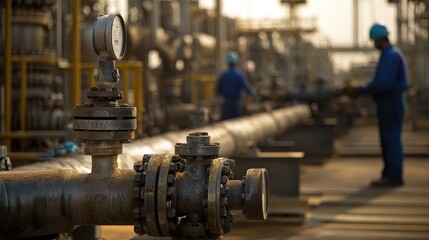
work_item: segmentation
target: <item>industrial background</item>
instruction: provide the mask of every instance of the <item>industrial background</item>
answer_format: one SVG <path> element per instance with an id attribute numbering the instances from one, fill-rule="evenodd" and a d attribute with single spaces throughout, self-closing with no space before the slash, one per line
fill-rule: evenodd
<path id="1" fill-rule="evenodd" d="M 163 237 L 177 239 L 429 239 L 429 0 L 331 0 L 322 8 L 316 1 L 296 0 L 256 1 L 184 0 L 2 0 L 0 16 L 0 239 L 157 239 Z M 391 42 L 401 50 L 405 59 L 410 87 L 407 91 L 402 137 L 404 152 L 404 185 L 396 188 L 374 188 L 369 186 L 370 180 L 377 178 L 383 165 L 375 102 L 368 96 L 352 98 L 344 94 L 348 85 L 364 85 L 373 78 L 379 54 L 367 37 L 370 25 L 378 20 L 388 24 Z M 219 75 L 228 68 L 227 57 L 232 50 L 240 57 L 237 66 L 259 97 L 242 97 L 243 116 L 229 120 L 222 120 L 222 99 L 216 92 Z M 338 25 L 320 26 L 324 15 L 338 15 Z M 120 36 L 120 55 L 107 43 Z M 104 24 L 116 26 L 124 32 L 108 31 Z M 269 13 L 260 17 L 252 16 L 259 9 Z M 348 33 L 338 26 L 347 21 Z M 313 8 L 312 17 L 305 13 L 309 6 Z M 335 41 L 346 36 L 349 41 Z"/>

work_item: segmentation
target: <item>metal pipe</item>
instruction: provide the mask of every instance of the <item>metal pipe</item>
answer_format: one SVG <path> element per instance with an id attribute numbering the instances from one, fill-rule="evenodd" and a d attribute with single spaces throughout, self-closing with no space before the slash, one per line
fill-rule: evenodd
<path id="1" fill-rule="evenodd" d="M 93 155 L 92 158 L 92 163 L 91 174 L 95 176 L 113 176 L 117 173 L 118 169 L 117 156 L 115 155 L 105 155 L 107 156 L 99 155 Z"/>
<path id="2" fill-rule="evenodd" d="M 0 193 L 0 227 L 0 239 L 5 239 L 36 236 L 42 234 L 51 234 L 61 232 L 70 232 L 77 225 L 107 225 L 111 224 L 132 225 L 134 221 L 132 214 L 134 205 L 133 192 L 133 185 L 134 171 L 126 170 L 120 171 L 118 176 L 103 178 L 95 178 L 90 175 L 76 173 L 71 171 L 57 170 L 48 170 L 45 171 L 3 172 L 1 176 Z"/>
<path id="3" fill-rule="evenodd" d="M 227 194 L 227 198 L 229 201 L 229 205 L 231 209 L 240 209 L 243 207 L 244 203 L 243 199 L 240 197 L 242 196 L 244 192 L 242 186 L 243 186 L 243 182 L 240 180 L 235 180 L 233 181 L 229 181 L 227 185 L 229 189 L 228 193 Z"/>
<path id="4" fill-rule="evenodd" d="M 181 181 L 177 181 L 177 189 L 182 189 L 177 194 L 177 209 L 179 210 L 178 215 L 185 215 L 191 213 L 200 212 L 204 212 L 204 207 L 202 204 L 204 196 L 203 194 L 205 190 L 203 185 L 199 183 L 205 182 L 206 177 L 206 166 L 210 164 L 211 159 L 207 161 L 196 161 L 188 160 L 186 166 L 186 171 L 182 174 L 178 174 L 178 178 Z"/>
<path id="5" fill-rule="evenodd" d="M 216 0 L 216 23 L 215 27 L 216 32 L 215 37 L 216 35 L 216 74 L 219 74 L 222 70 L 224 61 L 223 60 L 223 34 L 223 28 L 224 30 L 222 19 L 223 21 L 222 12 L 223 4 L 223 0 Z"/>
<path id="6" fill-rule="evenodd" d="M 157 31 L 159 24 L 159 13 L 160 9 L 159 2 L 156 0 L 152 0 L 152 10 L 150 14 L 150 21 L 151 27 L 150 44 L 151 48 L 154 48 L 156 44 L 157 40 Z"/>
<path id="7" fill-rule="evenodd" d="M 27 63 L 23 58 L 20 65 L 21 69 L 21 73 L 20 94 L 20 130 L 25 130 L 26 128 L 26 116 L 27 108 L 26 110 L 27 104 Z"/>
<path id="8" fill-rule="evenodd" d="M 190 24 L 191 20 L 190 17 L 191 15 L 189 9 L 190 8 L 189 6 L 190 2 L 186 0 L 181 0 L 179 1 L 180 5 L 180 21 L 179 34 L 182 36 L 186 35 L 184 34 L 189 34 L 190 30 Z"/>
<path id="9" fill-rule="evenodd" d="M 354 47 L 358 47 L 359 45 L 359 3 L 358 1 L 360 0 L 353 0 L 353 10 L 352 8 L 353 14 L 353 23 L 352 21 L 353 27 L 353 43 Z"/>
<path id="10" fill-rule="evenodd" d="M 174 154 L 174 149 L 175 143 L 183 141 L 189 132 L 193 131 L 200 132 L 208 132 L 211 136 L 212 142 L 217 142 L 221 144 L 222 149 L 221 156 L 228 157 L 232 157 L 242 154 L 253 144 L 264 141 L 268 137 L 280 133 L 291 127 L 295 126 L 301 120 L 311 116 L 309 105 L 302 104 L 275 110 L 271 112 L 257 114 L 217 123 L 191 130 L 185 130 L 165 133 L 160 135 L 136 140 L 129 144 L 124 145 L 123 154 L 119 155 L 118 162 L 119 168 L 126 169 L 132 169 L 135 161 L 140 160 L 144 154 L 153 153 L 161 153 Z M 76 156 L 63 157 L 57 160 L 42 162 L 15 168 L 16 170 L 47 169 L 66 169 L 73 170 L 80 173 L 86 173 L 90 172 L 91 158 L 78 155 Z"/>
<path id="11" fill-rule="evenodd" d="M 78 173 L 89 173 L 92 159 L 88 156 L 77 155 L 56 161 L 45 162 L 25 166 L 17 169 L 71 169 L 75 172 L 59 170 L 43 171 L 14 171 L 2 174 L 0 185 L 0 235 L 7 237 L 16 235 L 26 237 L 49 233 L 70 231 L 74 225 L 97 224 L 136 224 L 135 213 L 135 175 L 133 171 L 117 170 L 115 159 L 110 156 L 93 156 L 93 173 L 86 175 Z M 194 130 L 194 132 L 211 131 L 212 142 L 220 142 L 223 150 L 222 156 L 231 156 L 240 154 L 247 149 L 248 144 L 264 141 L 265 138 L 297 124 L 299 120 L 311 116 L 308 105 L 297 105 L 295 106 L 218 123 Z M 194 173 L 197 179 L 205 178 L 198 182 L 205 183 L 207 170 L 203 167 L 184 167 L 186 174 L 178 174 L 176 179 L 177 185 L 177 212 L 186 214 L 188 221 L 200 222 L 202 208 L 207 207 L 209 224 L 212 232 L 230 231 L 230 218 L 219 218 L 218 212 L 223 206 L 212 190 L 204 203 L 200 192 L 198 196 L 185 193 L 189 189 L 186 179 L 192 179 Z M 132 168 L 135 161 L 141 160 L 144 153 L 174 153 L 177 142 L 183 142 L 189 130 L 172 132 L 149 138 L 138 140 L 124 146 L 124 154 L 120 155 L 119 167 L 123 169 Z M 266 195 L 257 191 L 253 194 L 245 189 L 257 189 L 265 183 L 259 181 L 259 185 L 252 186 L 258 176 L 246 175 L 245 188 L 236 180 L 231 180 L 230 185 L 233 190 L 227 197 L 233 203 L 228 209 L 245 209 L 246 217 L 250 219 L 259 219 L 266 211 L 264 204 L 255 200 L 264 200 Z M 217 194 L 223 195 L 220 185 L 226 180 L 221 177 L 231 171 L 223 171 L 224 159 L 217 159 L 211 164 L 208 189 L 215 189 Z M 164 156 L 158 155 L 162 158 L 154 157 L 148 167 L 150 173 L 144 182 L 156 185 L 154 174 L 158 174 L 158 167 L 163 166 L 164 181 L 159 186 L 166 186 L 170 169 L 170 160 L 166 161 Z M 152 196 L 151 201 L 157 201 L 148 191 L 152 188 L 145 188 L 145 204 L 147 196 Z M 157 190 L 157 195 L 168 194 L 168 189 L 161 188 Z M 195 190 L 204 191 L 203 185 L 193 184 Z M 190 206 L 182 203 L 190 203 L 197 198 L 201 199 Z M 210 156 L 219 154 L 212 153 L 209 146 L 207 150 Z M 260 210 L 253 212 L 253 208 L 263 206 Z M 244 193 L 245 198 L 240 197 L 240 192 Z M 181 151 L 180 155 L 189 151 Z M 199 161 L 197 156 L 194 161 Z M 164 203 L 165 198 L 160 198 Z"/>
<path id="12" fill-rule="evenodd" d="M 399 0 L 397 2 L 397 14 L 396 18 L 397 30 L 397 42 L 400 47 L 403 43 L 403 36 L 402 13 L 402 2 L 403 1 Z"/>
<path id="13" fill-rule="evenodd" d="M 5 132 L 7 133 L 11 131 L 12 106 L 12 46 L 12 35 L 11 31 L 12 25 L 12 0 L 6 0 L 5 5 L 6 10 L 5 11 L 5 30 L 4 53 L 5 87 Z M 5 141 L 7 146 L 11 150 L 10 141 L 9 139 Z"/>
<path id="14" fill-rule="evenodd" d="M 60 62 L 63 56 L 63 43 L 62 38 L 63 34 L 62 33 L 63 13 L 63 5 L 62 0 L 57 0 L 56 3 L 56 9 L 57 7 L 56 16 L 56 44 L 56 50 L 57 62 Z"/>

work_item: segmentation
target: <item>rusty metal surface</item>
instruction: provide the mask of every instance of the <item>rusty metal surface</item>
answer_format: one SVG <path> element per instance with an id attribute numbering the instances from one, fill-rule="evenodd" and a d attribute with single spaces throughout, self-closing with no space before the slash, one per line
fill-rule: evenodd
<path id="1" fill-rule="evenodd" d="M 132 210 L 134 206 L 134 202 L 132 198 L 134 171 L 124 170 L 118 173 L 118 175 L 110 178 L 99 178 L 89 175 L 78 174 L 71 171 L 58 170 L 2 172 L 0 188 L 0 212 L 0 239 L 7 239 L 34 236 L 46 234 L 71 231 L 75 225 L 133 224 Z"/>
<path id="2" fill-rule="evenodd" d="M 208 227 L 211 232 L 220 234 L 224 234 L 222 226 L 221 217 L 221 213 L 219 210 L 221 207 L 220 199 L 221 195 L 220 191 L 221 187 L 220 179 L 221 181 L 222 162 L 216 158 L 211 164 L 209 169 L 210 171 L 209 175 L 208 184 L 207 195 L 208 193 L 207 202 L 207 207 Z"/>
<path id="3" fill-rule="evenodd" d="M 147 170 L 144 193 L 144 200 L 145 206 L 146 218 L 147 230 L 148 228 L 147 234 L 153 236 L 162 236 L 158 222 L 157 205 L 156 201 L 157 197 L 157 190 L 158 180 L 159 168 L 165 156 L 166 155 L 153 155 L 147 166 Z"/>
<path id="4" fill-rule="evenodd" d="M 176 154 L 183 156 L 218 156 L 220 153 L 220 148 L 218 143 L 210 144 L 210 137 L 207 132 L 197 132 L 187 135 L 187 143 L 176 143 L 175 150 Z"/>
<path id="5" fill-rule="evenodd" d="M 164 236 L 169 236 L 170 232 L 168 221 L 168 210 L 171 210 L 172 201 L 167 194 L 169 185 L 168 182 L 172 182 L 176 175 L 169 174 L 170 170 L 170 165 L 172 161 L 172 158 L 165 157 L 162 161 L 159 172 L 157 191 L 157 215 L 161 234 Z"/>
<path id="6" fill-rule="evenodd" d="M 52 161 L 24 166 L 13 172 L 16 177 L 16 184 L 13 186 L 13 178 L 3 178 L 3 194 L 0 205 L 9 207 L 1 209 L 2 219 L 9 222 L 0 225 L 4 234 L 16 231 L 17 226 L 25 226 L 17 236 L 30 236 L 56 232 L 69 231 L 75 224 L 135 224 L 136 233 L 146 233 L 157 236 L 163 236 L 167 233 L 166 226 L 160 227 L 159 222 L 161 213 L 161 223 L 165 223 L 163 207 L 157 206 L 158 202 L 156 196 L 150 201 L 149 193 L 156 194 L 160 193 L 162 198 L 163 190 L 144 186 L 143 198 L 140 189 L 136 190 L 133 184 L 135 178 L 147 179 L 147 175 L 142 177 L 140 172 L 124 171 L 124 176 L 118 175 L 121 171 L 116 168 L 116 154 L 120 149 L 119 142 L 106 142 L 101 145 L 95 142 L 87 141 L 91 153 L 95 154 L 93 169 L 96 174 L 82 175 L 77 173 L 89 173 L 91 169 L 91 160 L 89 156 L 71 156 Z M 229 232 L 232 227 L 231 209 L 243 209 L 245 201 L 241 199 L 244 195 L 228 195 L 228 182 L 241 181 L 232 179 L 231 161 L 221 158 L 221 174 L 207 175 L 207 168 L 216 156 L 203 156 L 185 156 L 188 165 L 183 172 L 178 172 L 172 177 L 176 179 L 175 185 L 167 185 L 166 193 L 173 202 L 166 201 L 168 234 L 178 234 L 178 236 L 199 237 L 215 236 Z M 278 120 L 274 120 L 273 113 L 264 113 L 211 125 L 206 127 L 214 132 L 212 140 L 218 142 L 227 147 L 223 155 L 230 156 L 239 154 L 248 148 L 250 144 L 260 141 L 274 133 L 274 129 L 281 131 L 297 123 L 298 119 L 308 117 L 310 113 L 307 106 L 299 105 L 275 111 Z M 175 143 L 183 139 L 185 130 L 135 141 L 124 148 L 124 154 L 118 156 L 118 167 L 125 169 L 131 169 L 136 161 L 140 160 L 142 155 L 155 152 L 168 153 L 174 151 Z M 55 170 L 51 175 L 44 171 L 31 172 L 29 179 L 37 179 L 37 181 L 23 181 L 24 170 L 47 169 L 73 169 L 74 172 Z M 216 219 L 217 224 L 208 232 L 208 219 L 203 214 L 210 208 L 211 213 L 221 217 Z M 211 198 L 214 202 L 209 206 L 208 194 L 206 188 L 209 183 L 219 188 L 218 194 Z M 152 182 L 159 182 L 161 161 L 150 171 L 153 176 Z M 100 146 L 111 146 L 117 149 L 112 152 L 97 151 Z M 279 116 L 283 116 L 287 124 L 279 125 Z M 11 201 L 20 204 L 26 208 L 6 204 Z M 264 182 L 258 184 L 248 185 L 248 189 L 257 188 Z M 235 204 L 228 207 L 228 196 L 236 199 L 231 199 Z M 186 216 L 185 220 L 178 223 L 177 216 Z M 136 204 L 134 197 L 144 202 Z M 206 128 L 199 128 L 194 131 L 201 132 Z M 165 186 L 152 183 L 152 187 Z M 264 126 L 271 130 L 264 133 Z M 250 207 L 243 212 L 254 211 Z M 41 222 L 47 224 L 43 226 L 36 225 Z M 265 192 L 255 191 L 260 196 Z M 246 181 L 240 186 L 245 189 Z M 243 188 L 235 192 L 245 192 Z M 39 198 L 41 202 L 30 200 Z M 151 222 L 150 229 L 147 222 Z"/>
<path id="7" fill-rule="evenodd" d="M 0 194 L 0 234 L 6 238 L 13 237 L 28 237 L 70 231 L 77 225 L 134 224 L 136 233 L 145 233 L 151 236 L 173 236 L 182 238 L 219 236 L 231 231 L 233 224 L 231 210 L 242 210 L 248 219 L 265 219 L 267 209 L 267 178 L 265 169 L 250 169 L 243 180 L 232 180 L 234 161 L 226 158 L 218 158 L 218 156 L 206 156 L 203 151 L 202 155 L 173 155 L 159 154 L 143 155 L 143 161 L 134 164 L 135 171 L 117 169 L 116 155 L 93 155 L 92 173 L 88 174 L 81 174 L 66 170 L 20 171 L 9 172 L 1 175 Z M 188 147 L 199 145 L 212 147 L 208 133 L 192 133 L 187 142 Z M 207 138 L 208 141 L 195 141 L 194 137 Z M 233 186 L 235 194 L 229 194 L 229 186 Z"/>
<path id="8" fill-rule="evenodd" d="M 266 169 L 262 168 L 254 169 L 248 169 L 246 175 L 244 183 L 244 205 L 243 212 L 247 219 L 256 220 L 264 220 L 267 218 L 268 208 L 268 194 L 269 196 L 268 187 L 268 174 Z"/>
<path id="9" fill-rule="evenodd" d="M 232 159 L 220 158 L 217 154 L 220 146 L 210 143 L 210 136 L 205 132 L 194 132 L 187 135 L 187 142 L 176 146 L 179 153 L 184 153 L 175 155 L 159 154 L 144 155 L 143 160 L 135 163 L 134 168 L 136 172 L 134 180 L 134 197 L 136 201 L 133 213 L 135 220 L 134 228 L 136 233 L 140 235 L 145 234 L 158 237 L 166 237 L 171 236 L 178 239 L 199 238 L 210 238 L 220 236 L 231 231 L 233 224 L 233 218 L 231 210 L 242 210 L 248 219 L 265 219 L 267 212 L 267 201 L 268 191 L 266 169 L 250 169 L 242 180 L 232 180 L 235 163 Z M 211 154 L 214 147 L 218 147 L 214 155 Z M 209 150 L 205 150 L 206 146 Z"/>

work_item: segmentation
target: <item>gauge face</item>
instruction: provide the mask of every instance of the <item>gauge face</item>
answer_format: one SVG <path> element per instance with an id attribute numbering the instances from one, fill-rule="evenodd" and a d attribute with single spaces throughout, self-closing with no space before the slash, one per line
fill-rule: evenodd
<path id="1" fill-rule="evenodd" d="M 113 52 L 116 58 L 121 58 L 123 54 L 124 47 L 125 41 L 125 36 L 123 23 L 122 19 L 118 16 L 115 16 L 113 20 L 112 29 L 112 40 L 111 38 L 112 44 Z"/>
<path id="2" fill-rule="evenodd" d="M 95 52 L 102 58 L 106 59 L 115 60 L 121 60 L 125 53 L 126 43 L 126 31 L 125 24 L 122 17 L 118 14 L 111 14 L 98 17 L 93 30 L 93 43 Z"/>

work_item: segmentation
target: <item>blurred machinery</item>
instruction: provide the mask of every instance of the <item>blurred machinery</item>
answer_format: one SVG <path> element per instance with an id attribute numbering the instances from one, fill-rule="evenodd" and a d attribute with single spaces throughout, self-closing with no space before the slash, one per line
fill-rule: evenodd
<path id="1" fill-rule="evenodd" d="M 66 128 L 66 118 L 64 94 L 65 90 L 64 79 L 57 69 L 57 54 L 55 28 L 58 24 L 53 19 L 57 16 L 53 8 L 55 1 L 7 1 L 3 3 L 8 9 L 2 17 L 6 20 L 2 26 L 10 25 L 6 28 L 8 41 L 3 37 L 2 62 L 2 71 L 6 77 L 2 83 L 3 87 L 2 95 L 4 100 L 2 106 L 2 129 L 10 136 L 5 136 L 11 151 L 23 150 L 32 151 L 52 147 L 65 137 L 64 132 L 58 133 Z M 23 132 L 35 137 L 27 141 L 16 140 Z"/>
<path id="2" fill-rule="evenodd" d="M 3 145 L 0 145 L 0 171 L 6 171 L 11 170 L 12 166 L 10 159 L 7 154 L 7 147 Z"/>
<path id="3" fill-rule="evenodd" d="M 413 114 L 413 121 L 415 126 L 419 117 L 429 115 L 429 70 L 426 66 L 429 61 L 429 57 L 427 53 L 429 50 L 429 1 L 425 0 L 416 0 L 414 1 L 397 1 L 398 42 L 407 49 L 406 53 L 409 58 L 408 64 L 410 69 L 410 77 L 412 86 L 411 97 L 412 95 L 411 103 Z"/>
<path id="4" fill-rule="evenodd" d="M 267 100 L 271 100 L 272 106 L 277 106 L 284 101 L 283 96 L 292 93 L 305 92 L 309 91 L 319 78 L 329 79 L 333 79 L 333 68 L 326 46 L 322 47 L 317 47 L 310 42 L 308 36 L 314 35 L 317 31 L 316 22 L 314 18 L 302 18 L 297 16 L 296 11 L 297 7 L 307 2 L 305 1 L 281 1 L 281 3 L 288 6 L 289 12 L 289 17 L 284 19 L 278 19 L 270 20 L 264 19 L 260 20 L 244 19 L 237 22 L 237 31 L 239 38 L 237 42 L 240 53 L 243 58 L 245 72 L 253 84 L 257 86 L 258 92 Z"/>
<path id="5" fill-rule="evenodd" d="M 157 134 L 164 131 L 201 126 L 217 119 L 219 110 L 214 91 L 217 73 L 216 23 L 219 19 L 213 11 L 200 9 L 197 1 L 125 1 L 119 6 L 103 0 L 84 0 L 80 1 L 5 1 L 3 5 L 6 30 L 12 33 L 2 40 L 5 44 L 2 61 L 5 61 L 4 104 L 1 109 L 2 115 L 2 139 L 9 148 L 12 156 L 21 159 L 39 159 L 48 150 L 71 138 L 70 123 L 72 106 L 81 103 L 86 88 L 95 86 L 93 69 L 96 65 L 96 56 L 87 42 L 92 41 L 92 26 L 97 16 L 113 9 L 127 9 L 124 20 L 127 24 L 128 48 L 124 63 L 119 63 L 118 68 L 123 73 L 120 85 L 124 90 L 124 100 L 137 106 L 138 136 Z M 314 20 L 299 21 L 297 17 L 285 21 L 281 28 L 246 25 L 221 15 L 220 20 L 224 27 L 221 38 L 225 49 L 238 50 L 242 56 L 242 64 L 246 73 L 261 94 L 270 97 L 270 108 L 282 106 L 284 102 L 275 100 L 275 95 L 304 88 L 319 70 L 308 67 L 323 65 L 313 62 L 330 63 L 328 54 L 321 58 L 315 53 L 320 52 L 301 36 L 305 33 L 314 32 Z M 249 113 L 263 110 L 260 103 L 246 104 Z M 309 54 L 298 53 L 299 49 L 307 49 Z M 8 52 L 7 44 L 11 44 L 13 52 Z M 20 37 L 21 32 L 30 37 Z M 72 51 L 75 47 L 82 51 Z M 327 67 L 328 75 L 332 69 Z"/>
<path id="6" fill-rule="evenodd" d="M 309 36 L 314 36 L 317 31 L 315 18 L 299 18 L 295 10 L 307 1 L 281 1 L 289 10 L 289 18 L 276 20 L 236 20 L 222 16 L 218 19 L 214 11 L 199 8 L 198 1 L 175 0 L 171 1 L 126 1 L 116 5 L 105 0 L 53 1 L 2 1 L 2 15 L 4 31 L 2 55 L 4 79 L 2 86 L 1 124 L 2 132 L 0 136 L 4 144 L 8 145 L 11 156 L 23 159 L 36 159 L 46 151 L 71 138 L 70 123 L 72 105 L 81 103 L 85 89 L 94 85 L 94 75 L 91 69 L 95 67 L 96 56 L 86 42 L 91 41 L 91 33 L 94 21 L 97 16 L 113 9 L 126 9 L 125 16 L 128 38 L 128 50 L 124 58 L 126 62 L 117 65 L 123 74 L 123 79 L 121 83 L 126 101 L 137 106 L 138 136 L 153 135 L 170 130 L 201 126 L 218 119 L 219 110 L 214 91 L 218 69 L 216 59 L 218 55 L 216 25 L 219 20 L 224 27 L 221 35 L 223 50 L 234 50 L 240 53 L 243 70 L 251 82 L 265 99 L 264 104 L 246 102 L 247 114 L 283 106 L 285 96 L 308 94 L 318 88 L 317 79 L 324 79 L 328 88 L 339 86 L 334 80 L 330 51 L 345 51 L 324 45 L 316 46 L 311 43 Z M 409 57 L 410 77 L 413 81 L 414 110 L 416 114 L 427 112 L 427 70 L 424 66 L 427 61 L 426 51 L 428 43 L 427 14 L 427 1 L 392 1 L 397 5 L 401 39 L 399 43 Z M 406 9 L 412 9 L 413 14 L 407 13 Z M 72 51 L 77 47 L 82 51 Z M 145 121 L 145 130 L 141 127 Z"/>

